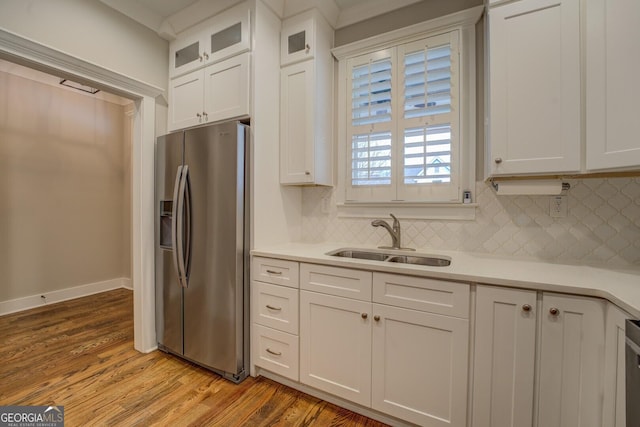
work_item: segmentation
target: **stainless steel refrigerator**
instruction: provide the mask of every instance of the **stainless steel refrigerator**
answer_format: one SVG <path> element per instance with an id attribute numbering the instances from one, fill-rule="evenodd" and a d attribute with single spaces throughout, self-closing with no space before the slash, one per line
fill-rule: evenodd
<path id="1" fill-rule="evenodd" d="M 247 155 L 249 127 L 235 121 L 165 135 L 158 138 L 156 148 L 156 243 L 155 247 L 156 283 L 156 331 L 159 348 L 214 371 L 235 382 L 241 382 L 248 375 L 248 243 L 249 231 Z"/>

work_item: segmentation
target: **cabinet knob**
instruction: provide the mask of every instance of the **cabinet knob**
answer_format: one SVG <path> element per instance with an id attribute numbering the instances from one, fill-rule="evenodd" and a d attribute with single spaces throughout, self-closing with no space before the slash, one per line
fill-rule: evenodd
<path id="1" fill-rule="evenodd" d="M 502 159 L 501 157 L 496 157 L 498 158 L 494 158 L 496 159 L 494 160 L 496 164 L 501 164 L 503 160 Z"/>
<path id="2" fill-rule="evenodd" d="M 205 52 L 203 52 L 203 56 L 205 60 L 208 60 L 209 59 L 209 55 Z"/>
<path id="3" fill-rule="evenodd" d="M 305 53 L 309 53 L 310 49 L 310 45 L 309 44 L 305 44 Z"/>
<path id="4" fill-rule="evenodd" d="M 362 313 L 361 315 L 362 319 L 366 319 L 368 318 L 368 314 L 366 313 Z"/>
<path id="5" fill-rule="evenodd" d="M 203 58 L 204 59 L 202 55 L 200 55 L 199 58 L 199 62 L 203 62 Z"/>
<path id="6" fill-rule="evenodd" d="M 305 175 L 308 175 L 306 176 L 310 175 L 310 171 L 305 171 Z"/>
<path id="7" fill-rule="evenodd" d="M 208 120 L 208 114 L 205 112 L 203 112 L 202 115 L 205 120 Z"/>
<path id="8" fill-rule="evenodd" d="M 552 307 L 551 309 L 550 307 L 549 313 L 553 316 L 557 316 L 559 313 L 559 309 L 554 307 Z"/>
<path id="9" fill-rule="evenodd" d="M 199 120 L 202 116 L 200 113 L 197 113 L 196 115 Z"/>
<path id="10" fill-rule="evenodd" d="M 380 321 L 380 317 L 379 315 L 375 315 L 374 318 L 375 321 Z"/>
<path id="11" fill-rule="evenodd" d="M 525 304 L 522 306 L 522 310 L 526 312 L 532 311 L 530 310 L 532 309 L 531 305 L 527 304 Z"/>

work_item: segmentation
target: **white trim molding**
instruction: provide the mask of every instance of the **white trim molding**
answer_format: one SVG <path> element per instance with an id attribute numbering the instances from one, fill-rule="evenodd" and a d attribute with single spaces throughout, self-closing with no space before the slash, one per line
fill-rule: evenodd
<path id="1" fill-rule="evenodd" d="M 428 36 L 445 32 L 456 28 L 473 26 L 478 22 L 484 11 L 484 6 L 478 6 L 468 9 L 395 30 L 331 49 L 334 57 L 339 60 L 358 54 L 384 49 L 394 44 L 409 42 L 423 38 Z"/>
<path id="2" fill-rule="evenodd" d="M 150 352 L 157 348 L 155 329 L 154 231 L 153 224 L 155 127 L 156 99 L 165 93 L 162 89 L 121 74 L 4 30 L 0 29 L 0 58 L 9 59 L 17 63 L 50 73 L 54 71 L 62 77 L 71 78 L 75 81 L 104 89 L 112 93 L 135 100 L 135 106 L 133 111 L 132 166 L 132 283 L 134 293 L 134 348 L 141 352 Z"/>
<path id="3" fill-rule="evenodd" d="M 61 302 L 121 288 L 132 290 L 131 280 L 127 278 L 117 278 L 114 279 L 77 286 L 15 299 L 0 302 L 0 316 L 13 313 L 35 308 L 45 305 Z"/>
<path id="4" fill-rule="evenodd" d="M 132 97 L 143 95 L 154 97 L 165 94 L 163 89 L 143 82 L 73 56 L 38 43 L 0 28 L 0 57 L 6 55 L 7 59 L 13 59 L 22 65 L 26 65 L 41 70 L 45 67 L 49 69 L 53 68 L 67 74 L 63 77 L 70 77 L 80 80 L 88 81 L 108 88 L 117 94 Z"/>

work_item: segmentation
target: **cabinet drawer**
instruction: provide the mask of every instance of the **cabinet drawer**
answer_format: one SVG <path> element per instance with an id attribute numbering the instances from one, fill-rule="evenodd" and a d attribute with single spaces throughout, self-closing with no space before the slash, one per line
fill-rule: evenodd
<path id="1" fill-rule="evenodd" d="M 252 263 L 251 276 L 253 280 L 297 288 L 299 287 L 299 267 L 297 262 L 277 259 L 258 257 L 254 257 Z"/>
<path id="2" fill-rule="evenodd" d="M 298 334 L 298 315 L 299 311 L 298 298 L 298 290 L 293 288 L 252 281 L 252 306 L 254 315 L 253 321 L 259 324 L 296 335 Z"/>
<path id="3" fill-rule="evenodd" d="M 311 264 L 300 264 L 300 288 L 316 292 L 360 300 L 365 301 L 371 301 L 372 272 Z"/>
<path id="4" fill-rule="evenodd" d="M 380 303 L 417 310 L 463 318 L 469 318 L 470 289 L 468 284 L 384 273 L 373 273 L 373 301 Z"/>
<path id="5" fill-rule="evenodd" d="M 272 329 L 258 324 L 253 325 L 252 359 L 255 365 L 298 382 L 299 376 L 299 344 L 298 337 L 294 335 Z"/>

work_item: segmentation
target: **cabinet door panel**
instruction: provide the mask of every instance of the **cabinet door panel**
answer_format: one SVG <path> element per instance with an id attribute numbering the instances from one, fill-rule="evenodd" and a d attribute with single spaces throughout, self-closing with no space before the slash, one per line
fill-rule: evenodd
<path id="1" fill-rule="evenodd" d="M 178 77 L 169 81 L 169 130 L 180 129 L 200 124 L 202 123 L 202 118 L 204 77 L 203 70 L 198 70 L 184 76 Z"/>
<path id="2" fill-rule="evenodd" d="M 371 388 L 371 304 L 369 303 L 306 291 L 300 291 L 300 382 L 366 406 L 370 406 Z"/>
<path id="3" fill-rule="evenodd" d="M 635 166 L 640 166 L 640 125 L 637 102 L 640 97 L 640 46 L 637 42 L 640 38 L 640 2 L 632 0 L 622 1 L 592 0 L 587 3 L 586 60 L 586 92 L 587 118 L 586 123 L 587 139 L 586 167 L 591 170 Z"/>
<path id="4" fill-rule="evenodd" d="M 602 300 L 544 293 L 543 297 L 539 384 L 538 401 L 538 427 L 593 427 L 600 426 L 602 422 L 603 365 L 604 333 L 604 309 Z"/>
<path id="5" fill-rule="evenodd" d="M 468 320 L 376 304 L 373 304 L 374 319 L 373 324 L 372 407 L 376 409 L 423 426 L 466 426 L 467 398 L 468 335 L 469 327 Z"/>
<path id="6" fill-rule="evenodd" d="M 314 100 L 314 61 L 305 61 L 281 69 L 281 111 L 280 178 L 281 183 L 286 184 L 313 182 L 313 154 L 314 138 L 313 134 Z"/>
<path id="7" fill-rule="evenodd" d="M 204 103 L 205 121 L 212 122 L 249 115 L 249 54 L 245 53 L 220 62 L 210 66 L 205 69 Z"/>
<path id="8" fill-rule="evenodd" d="M 488 160 L 491 174 L 541 173 L 575 171 L 580 170 L 580 81 L 579 0 L 525 0 L 494 7 L 489 11 L 490 36 L 489 58 L 490 66 L 490 156 Z"/>
<path id="9" fill-rule="evenodd" d="M 307 13 L 299 18 L 298 17 L 287 20 L 283 26 L 281 38 L 281 66 L 283 66 L 297 62 L 314 58 L 316 48 L 315 37 L 315 19 L 311 14 Z"/>
<path id="10" fill-rule="evenodd" d="M 206 49 L 205 47 L 206 41 L 202 31 L 197 27 L 193 27 L 180 34 L 180 37 L 170 43 L 169 50 L 169 73 L 170 77 L 175 77 L 195 70 L 202 67 L 206 64 L 203 55 Z"/>
<path id="11" fill-rule="evenodd" d="M 606 329 L 605 364 L 605 371 L 603 421 L 603 426 L 612 427 L 625 427 L 626 423 L 626 387 L 625 336 L 625 320 L 633 317 L 610 303 L 607 306 Z"/>
<path id="12" fill-rule="evenodd" d="M 476 307 L 473 412 L 473 426 L 510 427 L 531 426 L 533 421 L 534 378 L 536 329 L 536 291 L 510 289 L 485 286 L 477 286 Z"/>

